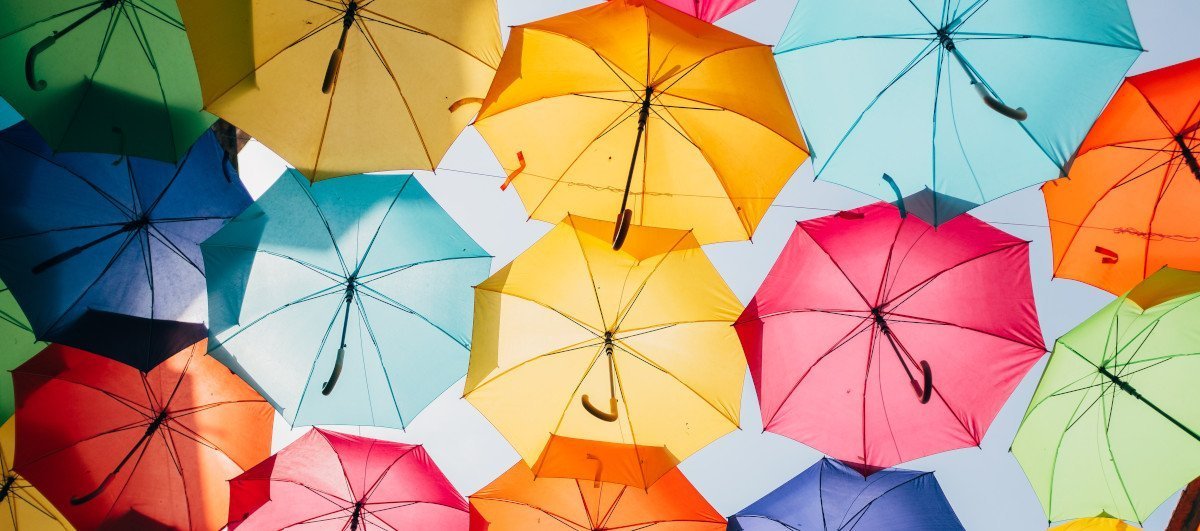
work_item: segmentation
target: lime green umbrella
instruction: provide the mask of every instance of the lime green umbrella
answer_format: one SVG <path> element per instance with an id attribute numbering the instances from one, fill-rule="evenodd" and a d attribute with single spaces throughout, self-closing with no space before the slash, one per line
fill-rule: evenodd
<path id="1" fill-rule="evenodd" d="M 203 111 L 199 82 L 189 43 L 175 0 L 0 0 L 0 95 L 27 119 L 56 151 L 78 151 L 123 154 L 176 162 L 216 118 Z"/>
<path id="2" fill-rule="evenodd" d="M 24 314 L 6 286 L 0 280 L 0 423 L 6 420 L 13 415 L 15 406 L 13 386 L 10 371 L 26 361 L 47 345 L 37 341 Z"/>
<path id="3" fill-rule="evenodd" d="M 1102 511 L 1122 519 L 1142 522 L 1157 506 L 1200 474 L 1200 329 L 1200 273 L 1163 268 L 1058 340 L 1011 449 L 1030 480 L 1051 521 L 1092 516 Z"/>

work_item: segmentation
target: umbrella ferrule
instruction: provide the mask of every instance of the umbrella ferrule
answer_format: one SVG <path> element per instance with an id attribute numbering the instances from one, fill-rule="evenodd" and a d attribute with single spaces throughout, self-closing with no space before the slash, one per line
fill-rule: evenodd
<path id="1" fill-rule="evenodd" d="M 952 38 L 949 33 L 949 31 L 943 28 L 937 31 L 937 35 L 940 45 L 944 47 L 948 51 L 954 52 L 955 48 L 955 44 Z"/>

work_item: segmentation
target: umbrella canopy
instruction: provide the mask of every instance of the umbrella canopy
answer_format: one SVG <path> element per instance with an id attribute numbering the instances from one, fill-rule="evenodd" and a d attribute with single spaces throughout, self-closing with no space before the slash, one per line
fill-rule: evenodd
<path id="1" fill-rule="evenodd" d="M 682 11 L 707 22 L 713 22 L 738 9 L 752 2 L 754 0 L 660 0 L 663 4 Z"/>
<path id="2" fill-rule="evenodd" d="M 729 518 L 729 531 L 780 531 L 803 530 L 844 531 L 941 531 L 964 530 L 932 472 L 923 472 L 900 469 L 869 470 L 867 474 L 834 459 L 824 458 L 800 474 Z"/>
<path id="3" fill-rule="evenodd" d="M 421 446 L 379 440 L 313 428 L 300 438 L 230 482 L 229 530 L 272 530 L 296 528 L 333 531 L 367 529 L 467 531 L 469 506 Z"/>
<path id="4" fill-rule="evenodd" d="M 204 274 L 198 244 L 252 201 L 211 133 L 206 133 L 178 164 L 128 157 L 115 161 L 110 155 L 55 153 L 27 123 L 0 132 L 0 197 L 0 276 L 19 302 L 38 337 L 110 357 L 145 371 L 205 336 Z"/>
<path id="5" fill-rule="evenodd" d="M 524 463 L 519 462 L 501 476 L 470 497 L 471 514 L 470 531 L 554 531 L 566 529 L 583 530 L 668 529 L 672 531 L 724 531 L 726 521 L 695 489 L 677 468 L 672 469 L 652 486 L 646 489 L 589 480 L 537 478 Z"/>
<path id="6" fill-rule="evenodd" d="M 914 212 L 934 226 L 985 202 L 1064 174 L 1067 162 L 1129 67 L 1142 51 L 1125 0 L 1099 0 L 1083 3 L 1033 0 L 952 2 L 919 1 L 903 2 L 800 0 L 775 52 L 795 108 L 813 152 L 816 177 L 887 200 L 916 195 L 929 196 L 928 207 Z"/>
<path id="7" fill-rule="evenodd" d="M 187 24 L 207 109 L 258 139 L 313 181 L 369 171 L 435 168 L 452 143 L 474 115 L 500 60 L 501 44 L 496 0 L 440 0 L 432 3 L 398 0 L 278 2 L 273 0 L 183 0 L 178 4 Z"/>
<path id="8" fill-rule="evenodd" d="M 36 127 L 55 151 L 78 151 L 123 154 L 172 162 L 182 159 L 194 142 L 216 119 L 202 110 L 200 85 L 188 40 L 175 0 L 61 0 L 46 2 L 3 0 L 0 9 L 6 14 L 0 25 L 0 94 Z"/>
<path id="9" fill-rule="evenodd" d="M 1141 531 L 1140 528 L 1130 525 L 1122 520 L 1104 516 L 1099 517 L 1085 518 L 1070 521 L 1061 525 L 1052 528 L 1048 531 Z"/>
<path id="10" fill-rule="evenodd" d="M 738 426 L 745 361 L 731 324 L 742 307 L 689 232 L 633 226 L 621 252 L 610 247 L 614 224 L 571 215 L 514 260 L 476 288 L 472 353 L 463 395 L 509 440 L 528 466 L 551 463 L 564 468 L 563 460 L 574 460 L 590 479 L 598 466 L 636 478 L 635 485 L 649 485 L 679 461 Z M 634 446 L 633 452 L 583 450 L 585 440 Z"/>
<path id="11" fill-rule="evenodd" d="M 28 321 L 12 296 L 11 292 L 0 280 L 0 419 L 7 419 L 13 414 L 15 406 L 10 371 L 26 361 L 44 347 L 45 343 L 37 341 Z"/>
<path id="12" fill-rule="evenodd" d="M 1054 251 L 1054 276 L 1075 279 L 1120 295 L 1163 266 L 1193 270 L 1200 269 L 1200 229 L 1194 221 L 1194 198 L 1200 195 L 1200 131 L 1200 58 L 1126 79 L 1083 143 L 1067 177 L 1043 185 Z"/>
<path id="13" fill-rule="evenodd" d="M 201 245 L 209 280 L 211 354 L 255 387 L 294 425 L 335 424 L 402 427 L 466 371 L 472 313 L 471 286 L 487 277 L 491 259 L 410 175 L 364 175 L 312 185 L 297 170 L 288 170 L 253 205 Z"/>
<path id="14" fill-rule="evenodd" d="M 216 361 L 204 355 L 205 345 L 202 341 L 182 351 L 149 372 L 141 372 L 98 355 L 54 344 L 13 372 L 18 401 L 15 470 L 43 493 L 73 524 L 82 529 L 217 529 L 226 522 L 229 501 L 227 481 L 269 455 L 272 426 L 272 408 L 251 389 Z"/>
<path id="15" fill-rule="evenodd" d="M 531 218 L 557 223 L 568 213 L 647 226 L 694 230 L 700 243 L 748 239 L 782 187 L 807 156 L 804 141 L 792 114 L 769 47 L 716 27 L 651 0 L 611 0 L 595 6 L 513 28 L 505 54 L 475 125 L 507 172 Z"/>
<path id="16" fill-rule="evenodd" d="M 1051 521 L 1091 516 L 1102 510 L 1121 519 L 1141 522 L 1166 499 L 1200 475 L 1200 411 L 1195 406 L 1200 394 L 1195 383 L 1200 376 L 1200 359 L 1196 355 L 1200 337 L 1200 273 L 1164 268 L 1060 338 L 1057 343 L 1012 445 L 1012 451 L 1031 482 Z"/>
<path id="17" fill-rule="evenodd" d="M 1015 386 L 1045 352 L 1037 318 L 1029 271 L 1028 243 L 965 215 L 936 229 L 913 216 L 901 217 L 889 203 L 877 204 L 800 223 L 736 326 L 743 345 L 758 394 L 765 429 L 798 440 L 838 459 L 882 467 L 957 448 L 979 445 L 988 427 Z"/>
<path id="18" fill-rule="evenodd" d="M 0 129 L 6 128 L 21 121 L 21 116 L 10 106 L 2 99 L 0 99 Z"/>
<path id="19" fill-rule="evenodd" d="M 0 472 L 4 478 L 0 487 L 0 530 L 6 531 L 37 530 L 52 530 L 73 531 L 74 529 L 62 514 L 39 492 L 23 478 L 12 470 L 15 436 L 15 420 L 9 419 L 0 426 Z"/>

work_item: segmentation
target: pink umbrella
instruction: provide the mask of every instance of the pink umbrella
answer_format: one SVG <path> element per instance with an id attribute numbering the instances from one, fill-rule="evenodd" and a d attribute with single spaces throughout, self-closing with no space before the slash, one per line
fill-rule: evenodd
<path id="1" fill-rule="evenodd" d="M 935 229 L 913 215 L 903 219 L 891 204 L 879 204 L 800 223 L 751 303 L 735 325 L 743 344 L 760 401 L 764 428 L 809 445 L 837 459 L 883 467 L 948 450 L 977 445 L 1011 391 L 1045 351 L 1034 304 L 1028 264 L 1028 243 L 965 214 Z"/>
<path id="2" fill-rule="evenodd" d="M 395 529 L 466 530 L 468 526 L 468 504 L 432 461 L 421 446 L 396 443 L 317 429 L 312 429 L 299 439 L 231 481 L 231 493 L 229 529 L 243 531 L 294 528 L 315 531 L 324 530 Z"/>
<path id="3" fill-rule="evenodd" d="M 687 13 L 707 22 L 713 22 L 738 9 L 752 2 L 754 0 L 659 0 L 663 4 Z"/>

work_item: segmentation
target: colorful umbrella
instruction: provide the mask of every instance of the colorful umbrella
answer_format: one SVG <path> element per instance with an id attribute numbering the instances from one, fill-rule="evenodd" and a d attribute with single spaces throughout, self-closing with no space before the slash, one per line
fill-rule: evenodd
<path id="1" fill-rule="evenodd" d="M 800 474 L 729 518 L 729 531 L 783 531 L 787 530 L 862 531 L 944 531 L 964 529 L 942 491 L 933 473 L 899 469 L 863 470 L 829 458 L 824 458 Z"/>
<path id="2" fill-rule="evenodd" d="M 253 205 L 201 245 L 209 282 L 211 354 L 255 387 L 292 425 L 339 424 L 402 427 L 465 372 L 472 315 L 470 287 L 487 276 L 491 257 L 469 237 L 411 175 L 363 175 L 311 185 L 297 170 L 288 170 Z"/>
<path id="3" fill-rule="evenodd" d="M 103 357 L 54 344 L 13 372 L 18 401 L 15 470 L 41 491 L 73 524 L 82 529 L 178 529 L 213 530 L 224 524 L 228 511 L 228 480 L 269 455 L 273 413 L 268 403 L 223 366 L 205 355 L 203 340 L 178 353 L 149 372 L 141 372 Z"/>
<path id="4" fill-rule="evenodd" d="M 936 226 L 980 204 L 1058 176 L 1128 68 L 1142 51 L 1125 0 L 1099 0 L 1083 3 L 1034 0 L 950 2 L 904 2 L 801 0 L 775 50 L 795 108 L 813 150 L 816 177 L 887 200 L 916 195 L 925 196 L 928 207 L 914 212 Z"/>
<path id="5" fill-rule="evenodd" d="M 1194 198 L 1200 195 L 1200 166 L 1196 154 L 1200 148 L 1200 59 L 1127 78 L 1085 139 L 1067 177 L 1043 185 L 1054 250 L 1055 276 L 1079 280 L 1120 295 L 1163 266 L 1194 270 L 1200 268 L 1200 230 L 1194 221 Z"/>
<path id="6" fill-rule="evenodd" d="M 317 429 L 312 430 L 230 482 L 229 531 L 257 529 L 272 530 L 297 528 L 307 530 L 350 531 L 376 529 L 465 531 L 468 523 L 468 505 L 421 446 L 380 440 Z"/>
<path id="7" fill-rule="evenodd" d="M 769 47 L 708 24 L 651 0 L 611 0 L 592 7 L 513 28 L 508 47 L 475 125 L 505 168 L 531 218 L 557 223 L 568 213 L 602 219 L 614 219 L 624 228 L 631 224 L 694 230 L 700 243 L 748 239 L 783 185 L 807 156 L 805 144 L 792 114 Z"/>
<path id="8" fill-rule="evenodd" d="M 52 530 L 73 531 L 73 527 L 45 497 L 11 468 L 14 456 L 15 422 L 11 418 L 0 425 L 0 472 L 3 478 L 0 484 L 0 515 L 8 515 L 8 519 L 0 516 L 0 530 L 7 531 L 38 530 Z"/>
<path id="9" fill-rule="evenodd" d="M 835 458 L 882 467 L 957 448 L 979 445 L 987 428 L 1015 386 L 1045 352 L 1037 318 L 1029 271 L 1028 243 L 966 215 L 936 229 L 912 216 L 902 218 L 890 204 L 877 204 L 800 223 L 775 264 L 736 325 L 758 393 L 765 429 L 807 444 Z"/>
<path id="10" fill-rule="evenodd" d="M 738 426 L 745 361 L 731 325 L 742 306 L 718 274 L 690 232 L 633 226 L 621 251 L 611 250 L 612 223 L 570 216 L 522 254 L 475 289 L 476 316 L 464 396 L 505 436 L 529 466 L 575 459 L 575 468 L 591 471 L 598 467 L 629 471 L 636 485 L 649 485 L 679 461 Z M 584 440 L 632 445 L 634 451 L 597 454 L 601 462 L 587 460 L 589 451 L 580 451 Z"/>
<path id="11" fill-rule="evenodd" d="M 28 321 L 5 285 L 0 281 L 0 419 L 7 419 L 13 414 L 15 406 L 10 371 L 26 361 L 47 345 L 36 340 Z"/>
<path id="12" fill-rule="evenodd" d="M 1200 335 L 1200 273 L 1163 268 L 1059 339 L 1011 447 L 1051 520 L 1091 516 L 1102 510 L 1121 519 L 1141 522 L 1167 498 L 1200 474 L 1200 411 L 1194 406 L 1200 397 L 1195 383 L 1200 376 L 1200 357 L 1196 356 Z"/>
<path id="13" fill-rule="evenodd" d="M 499 62 L 501 43 L 496 0 L 440 0 L 432 3 L 397 0 L 279 2 L 268 0 L 181 0 L 179 6 L 187 23 L 207 108 L 264 143 L 310 179 L 317 180 L 369 171 L 435 168 L 451 144 L 473 117 Z"/>
<path id="14" fill-rule="evenodd" d="M 21 306 L 38 337 L 110 357 L 144 371 L 205 336 L 204 273 L 197 245 L 240 211 L 252 201 L 210 132 L 175 164 L 129 157 L 115 161 L 111 155 L 55 153 L 27 123 L 0 132 L 0 220 L 0 276 Z"/>
<path id="15" fill-rule="evenodd" d="M 175 0 L 67 0 L 45 1 L 3 0 L 0 9 L 6 15 L 0 23 L 0 95 L 32 123 L 56 151 L 78 151 L 123 154 L 172 162 L 182 159 L 195 141 L 216 119 L 202 110 L 201 91 L 191 50 Z"/>
<path id="16" fill-rule="evenodd" d="M 1102 515 L 1098 517 L 1084 518 L 1070 521 L 1064 524 L 1052 528 L 1048 531 L 1141 531 L 1139 527 L 1132 526 L 1119 519 L 1112 518 L 1106 515 Z"/>
<path id="17" fill-rule="evenodd" d="M 672 469 L 652 486 L 646 489 L 589 480 L 536 478 L 533 473 L 524 463 L 519 462 L 501 476 L 470 497 L 471 522 L 469 531 L 548 531 L 569 529 L 578 530 L 611 530 L 668 529 L 672 531 L 724 531 L 726 521 L 695 489 L 677 468 Z"/>
<path id="18" fill-rule="evenodd" d="M 663 4 L 682 11 L 707 22 L 713 22 L 751 3 L 754 0 L 660 0 Z"/>

